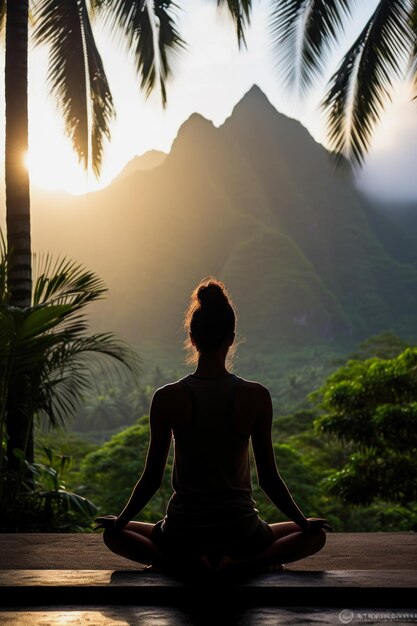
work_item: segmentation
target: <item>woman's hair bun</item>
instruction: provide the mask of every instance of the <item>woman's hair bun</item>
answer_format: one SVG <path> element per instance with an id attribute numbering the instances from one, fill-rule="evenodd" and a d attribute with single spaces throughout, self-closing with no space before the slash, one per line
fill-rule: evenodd
<path id="1" fill-rule="evenodd" d="M 223 345 L 226 339 L 230 347 L 230 340 L 234 335 L 235 331 L 236 319 L 233 303 L 224 284 L 215 277 L 211 276 L 202 280 L 192 292 L 189 306 L 184 317 L 184 327 L 187 333 L 186 346 L 189 351 L 188 363 L 195 362 L 198 354 L 213 352 Z"/>
<path id="2" fill-rule="evenodd" d="M 198 290 L 197 294 L 197 298 L 200 303 L 201 307 L 208 307 L 225 305 L 229 302 L 226 294 L 224 290 L 224 285 L 219 282 L 211 282 L 206 285 L 202 285 Z"/>

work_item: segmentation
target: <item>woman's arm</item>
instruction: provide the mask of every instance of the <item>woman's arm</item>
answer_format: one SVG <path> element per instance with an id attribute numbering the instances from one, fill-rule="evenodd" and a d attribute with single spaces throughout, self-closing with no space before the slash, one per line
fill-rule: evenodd
<path id="1" fill-rule="evenodd" d="M 163 388 L 156 391 L 153 397 L 150 410 L 150 438 L 145 467 L 128 500 L 127 504 L 117 518 L 96 518 L 100 525 L 110 527 L 114 524 L 117 528 L 122 528 L 139 513 L 158 490 L 162 482 L 171 441 L 172 431 L 167 419 L 167 411 L 166 390 Z"/>
<path id="2" fill-rule="evenodd" d="M 276 464 L 271 435 L 273 409 L 270 394 L 266 388 L 259 386 L 259 396 L 257 404 L 259 408 L 257 413 L 253 430 L 251 434 L 253 450 L 256 463 L 259 485 L 279 510 L 292 520 L 304 530 L 308 530 L 310 526 L 309 520 L 303 514 L 293 499 L 290 492 L 285 483 L 279 474 Z"/>

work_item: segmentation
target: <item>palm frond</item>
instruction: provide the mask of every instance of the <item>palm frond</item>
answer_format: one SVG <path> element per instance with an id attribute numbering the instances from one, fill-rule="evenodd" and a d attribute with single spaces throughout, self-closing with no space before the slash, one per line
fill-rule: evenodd
<path id="1" fill-rule="evenodd" d="M 8 412 L 17 410 L 32 419 L 33 415 L 44 416 L 52 426 L 63 424 L 69 419 L 82 401 L 84 392 L 99 381 L 106 380 L 112 385 L 115 376 L 121 381 L 136 381 L 141 373 L 140 358 L 128 345 L 111 333 L 99 333 L 88 335 L 88 324 L 84 312 L 85 305 L 100 298 L 106 289 L 101 279 L 81 265 L 65 258 L 53 259 L 49 254 L 36 260 L 35 266 L 39 274 L 34 287 L 33 306 L 23 309 L 11 306 L 4 297 L 0 302 L 0 420 L 3 425 Z M 3 273 L 7 282 L 7 263 L 6 244 L 0 230 L 0 285 Z"/>
<path id="2" fill-rule="evenodd" d="M 166 105 L 166 82 L 172 71 L 172 64 L 180 51 L 184 48 L 185 44 L 177 30 L 172 10 L 178 7 L 172 0 L 116 0 L 112 2 L 99 2 L 96 8 L 102 12 L 107 23 L 113 31 L 119 28 L 129 49 L 135 59 L 137 71 L 140 77 L 141 87 L 148 97 L 157 84 L 160 88 L 163 104 Z"/>
<path id="3" fill-rule="evenodd" d="M 127 377 L 131 380 L 135 380 L 139 375 L 141 370 L 139 358 L 129 346 L 109 332 L 86 337 L 76 337 L 71 341 L 62 342 L 51 351 L 46 361 L 41 383 L 39 387 L 40 400 L 38 404 L 38 410 L 43 412 L 48 418 L 52 425 L 63 423 L 71 417 L 82 401 L 84 395 L 96 382 L 104 380 L 114 382 L 114 376 L 125 382 Z"/>
<path id="4" fill-rule="evenodd" d="M 48 78 L 51 90 L 64 117 L 66 131 L 85 169 L 89 168 L 90 154 L 90 126 L 91 128 L 92 164 L 97 175 L 101 165 L 103 142 L 104 137 L 109 137 L 109 123 L 114 114 L 112 98 L 101 59 L 93 38 L 85 0 L 38 0 L 35 6 L 34 17 L 35 24 L 34 39 L 37 44 L 46 44 L 50 46 Z"/>
<path id="5" fill-rule="evenodd" d="M 355 42 L 345 55 L 340 66 L 331 79 L 329 89 L 322 104 L 327 117 L 328 135 L 330 146 L 339 162 L 342 156 L 348 157 L 355 166 L 360 166 L 369 148 L 374 128 L 392 92 L 394 79 L 403 75 L 413 42 L 409 21 L 410 15 L 403 0 L 380 0 L 379 4 Z"/>
<path id="6" fill-rule="evenodd" d="M 171 13 L 165 9 L 166 2 L 158 2 L 155 6 L 155 15 L 156 19 L 159 51 L 159 81 L 162 97 L 164 107 L 167 102 L 166 83 L 171 75 L 181 51 L 185 49 L 185 43 L 181 38 L 176 28 L 175 22 Z M 171 4 L 175 7 L 177 5 Z"/>
<path id="7" fill-rule="evenodd" d="M 247 27 L 250 25 L 252 2 L 251 0 L 218 0 L 218 6 L 226 4 L 228 9 L 235 24 L 239 48 L 243 45 L 246 46 L 245 32 Z"/>
<path id="8" fill-rule="evenodd" d="M 113 383 L 115 376 L 121 381 L 138 379 L 141 371 L 140 359 L 130 347 L 111 333 L 101 333 L 85 336 L 86 324 L 80 324 L 76 314 L 74 319 L 65 318 L 71 305 L 53 305 L 46 303 L 24 310 L 12 307 L 0 307 L 0 348 L 2 380 L 7 382 L 5 389 L 0 389 L 2 406 L 6 404 L 8 398 L 13 398 L 13 406 L 18 406 L 29 415 L 36 414 L 45 416 L 52 426 L 65 423 L 74 413 L 82 400 L 84 392 L 101 379 Z"/>
<path id="9" fill-rule="evenodd" d="M 299 85 L 304 92 L 322 72 L 326 56 L 337 37 L 344 29 L 344 24 L 356 1 L 348 0 L 276 0 L 271 2 L 271 31 L 273 43 L 277 51 L 277 63 L 284 85 L 291 88 Z"/>
<path id="10" fill-rule="evenodd" d="M 105 284 L 95 273 L 88 270 L 78 263 L 64 257 L 55 260 L 51 255 L 35 257 L 34 262 L 35 273 L 37 277 L 34 283 L 33 305 L 46 303 L 63 304 L 70 303 L 78 308 L 92 301 L 100 299 L 107 290 Z"/>
<path id="11" fill-rule="evenodd" d="M 67 304 L 68 305 L 54 305 L 42 306 L 26 309 L 19 332 L 19 339 L 22 343 L 27 342 L 57 327 L 65 316 L 67 314 L 71 311 L 71 306 Z"/>
<path id="12" fill-rule="evenodd" d="M 79 8 L 77 0 L 68 0 L 64 2 L 57 0 L 38 0 L 34 14 L 35 24 L 34 39 L 37 44 L 46 44 L 50 45 L 48 79 L 51 90 L 56 99 L 65 121 L 66 129 L 81 162 L 87 169 L 89 150 L 87 86 L 86 64 Z"/>
<path id="13" fill-rule="evenodd" d="M 93 170 L 97 178 L 101 170 L 104 138 L 110 139 L 110 125 L 111 121 L 115 116 L 115 111 L 112 97 L 101 57 L 96 46 L 92 29 L 85 3 L 81 2 L 80 7 L 88 70 L 90 98 L 92 104 L 91 109 L 91 161 Z"/>

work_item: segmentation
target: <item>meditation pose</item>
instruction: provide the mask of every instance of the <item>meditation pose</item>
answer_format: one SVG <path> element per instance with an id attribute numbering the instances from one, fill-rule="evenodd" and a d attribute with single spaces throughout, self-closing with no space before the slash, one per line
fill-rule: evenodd
<path id="1" fill-rule="evenodd" d="M 150 441 L 145 468 L 126 505 L 118 516 L 97 517 L 98 527 L 104 528 L 104 542 L 112 551 L 129 559 L 172 571 L 180 568 L 217 571 L 261 571 L 272 568 L 284 569 L 283 565 L 316 553 L 325 545 L 327 524 L 325 519 L 304 517 L 277 470 L 271 437 L 272 407 L 270 392 L 260 383 L 246 380 L 230 372 L 226 361 L 235 341 L 235 310 L 223 284 L 212 277 L 202 282 L 194 291 L 185 318 L 189 348 L 195 351 L 197 366 L 195 372 L 157 390 L 153 397 L 150 410 Z M 168 504 L 165 517 L 155 524 L 132 521 L 157 491 L 162 481 L 172 437 L 175 445 L 172 479 L 173 493 Z M 250 441 L 252 446 L 260 486 L 273 503 L 291 521 L 268 524 L 260 516 L 252 495 L 249 458 Z"/>

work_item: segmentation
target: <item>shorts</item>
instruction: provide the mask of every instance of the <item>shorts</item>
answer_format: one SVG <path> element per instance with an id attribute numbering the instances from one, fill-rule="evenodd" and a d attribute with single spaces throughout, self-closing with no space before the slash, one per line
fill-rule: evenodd
<path id="1" fill-rule="evenodd" d="M 226 555 L 238 559 L 250 558 L 266 550 L 275 540 L 271 527 L 264 520 L 259 519 L 258 525 L 255 531 L 247 537 L 223 544 L 214 544 L 204 541 L 204 537 L 190 540 L 175 535 L 171 532 L 168 532 L 162 527 L 164 519 L 156 523 L 152 531 L 151 539 L 162 552 L 169 557 L 174 558 L 197 558 L 203 554 L 212 555 L 220 557 Z"/>

